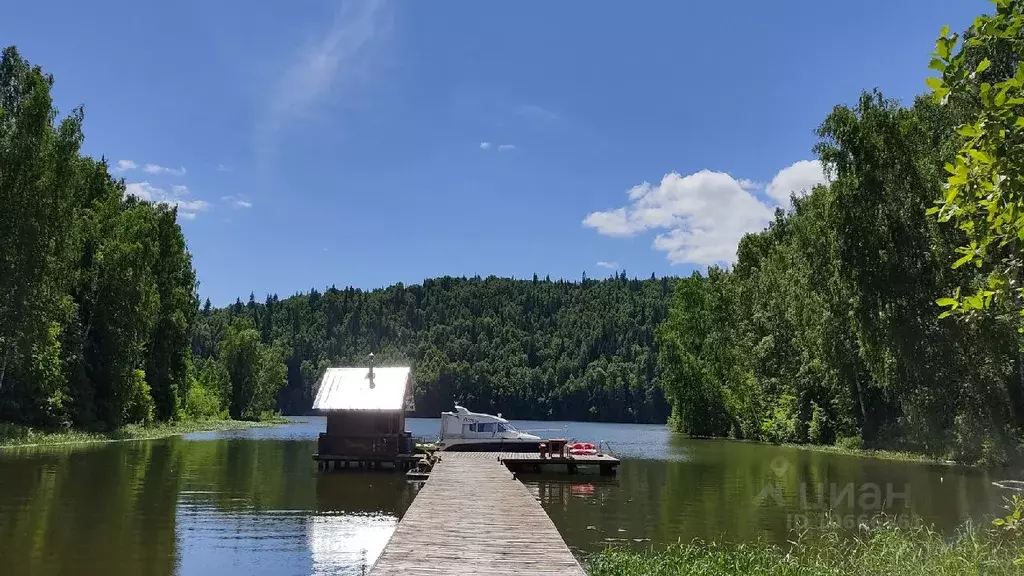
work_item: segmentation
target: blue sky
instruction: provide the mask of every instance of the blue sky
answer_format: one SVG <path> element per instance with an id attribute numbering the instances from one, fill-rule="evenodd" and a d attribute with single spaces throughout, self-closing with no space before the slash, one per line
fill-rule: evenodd
<path id="1" fill-rule="evenodd" d="M 854 102 L 862 89 L 877 88 L 904 101 L 923 91 L 930 50 L 943 23 L 958 31 L 990 6 L 981 0 L 712 2 L 387 2 L 91 2 L 35 0 L 6 6 L 0 25 L 0 44 L 12 44 L 56 78 L 55 99 L 62 113 L 81 103 L 86 108 L 85 153 L 107 157 L 134 194 L 177 204 L 200 281 L 200 294 L 221 306 L 252 293 L 285 295 L 333 284 L 370 288 L 442 275 L 601 277 L 623 268 L 631 275 L 678 274 L 732 258 L 740 234 L 761 227 L 775 206 L 823 177 L 813 157 L 814 130 L 834 105 Z"/>

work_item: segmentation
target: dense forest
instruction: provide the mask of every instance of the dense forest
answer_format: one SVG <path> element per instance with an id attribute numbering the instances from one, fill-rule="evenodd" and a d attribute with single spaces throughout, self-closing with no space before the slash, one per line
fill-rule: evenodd
<path id="1" fill-rule="evenodd" d="M 713 268 L 677 282 L 671 314 L 658 333 L 666 394 L 673 405 L 672 426 L 698 436 L 729 436 L 778 442 L 806 442 L 901 449 L 969 462 L 1004 463 L 1020 454 L 1024 437 L 1024 367 L 1020 350 L 1021 273 L 1019 241 L 1024 240 L 1024 222 L 1019 215 L 1023 179 L 1019 164 L 1024 113 L 1024 62 L 1022 2 L 1000 2 L 996 16 L 978 18 L 954 55 L 956 37 L 943 30 L 931 67 L 943 75 L 928 81 L 933 90 L 906 107 L 876 92 L 864 93 L 855 106 L 837 106 L 819 127 L 816 150 L 831 182 L 793 199 L 793 210 L 779 212 L 767 230 L 744 237 L 732 269 Z"/>
<path id="2" fill-rule="evenodd" d="M 0 244 L 0 420 L 44 426 L 113 427 L 129 422 L 144 422 L 175 417 L 189 377 L 189 340 L 196 307 L 195 276 L 174 209 L 125 196 L 124 183 L 111 178 L 106 162 L 81 156 L 83 111 L 77 108 L 59 122 L 49 92 L 54 79 L 22 59 L 14 48 L 6 48 L 0 60 Z"/>
<path id="3" fill-rule="evenodd" d="M 207 301 L 200 312 L 191 345 L 201 382 L 217 378 L 225 333 L 244 322 L 267 348 L 277 349 L 287 364 L 287 385 L 279 391 L 277 406 L 286 413 L 305 413 L 311 405 L 317 379 L 327 365 L 365 365 L 367 352 L 374 351 L 377 363 L 413 365 L 417 415 L 435 417 L 458 401 L 476 410 L 500 412 L 515 418 L 594 420 L 633 422 L 665 422 L 669 410 L 659 386 L 655 329 L 668 312 L 671 279 L 630 280 L 623 271 L 611 279 L 574 282 L 545 279 L 469 278 L 439 278 L 425 280 L 422 285 L 398 285 L 371 291 L 332 288 L 283 299 L 271 296 L 214 310 Z"/>

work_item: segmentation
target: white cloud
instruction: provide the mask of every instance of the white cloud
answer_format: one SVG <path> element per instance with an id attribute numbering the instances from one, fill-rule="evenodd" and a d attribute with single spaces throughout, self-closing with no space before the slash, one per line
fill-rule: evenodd
<path id="1" fill-rule="evenodd" d="M 241 196 L 236 196 L 231 195 L 222 197 L 223 201 L 231 203 L 233 207 L 238 208 L 243 208 L 247 209 L 252 207 L 252 203 L 245 198 Z"/>
<path id="2" fill-rule="evenodd" d="M 749 191 L 753 191 L 761 189 L 764 185 L 762 183 L 749 179 L 741 179 L 737 181 L 742 189 Z"/>
<path id="3" fill-rule="evenodd" d="M 502 144 L 498 146 L 498 150 L 501 151 L 508 151 L 513 150 L 517 147 L 516 146 L 512 144 Z"/>
<path id="4" fill-rule="evenodd" d="M 645 182 L 626 191 L 630 202 L 626 206 L 588 214 L 583 221 L 584 226 L 596 229 L 600 234 L 616 237 L 629 237 L 648 230 L 661 230 L 652 243 L 654 248 L 667 253 L 668 260 L 674 264 L 689 263 L 703 265 L 733 262 L 739 239 L 745 234 L 761 230 L 769 223 L 777 205 L 788 207 L 789 192 L 801 190 L 826 181 L 822 175 L 816 181 L 811 167 L 817 165 L 819 176 L 821 167 L 817 161 L 801 161 L 779 171 L 767 188 L 768 201 L 763 201 L 751 191 L 754 181 L 738 180 L 726 173 L 707 170 L 684 176 L 674 172 L 665 175 L 658 185 Z"/>
<path id="5" fill-rule="evenodd" d="M 143 171 L 150 174 L 159 174 L 164 173 L 179 176 L 186 174 L 186 169 L 182 167 L 178 169 L 170 168 L 154 164 L 147 163 L 143 168 Z"/>
<path id="6" fill-rule="evenodd" d="M 559 119 L 559 115 L 556 113 L 550 110 L 537 105 L 529 104 L 525 104 L 516 107 L 515 112 L 519 115 L 531 119 L 543 122 L 551 122 Z"/>
<path id="7" fill-rule="evenodd" d="M 172 203 L 183 210 L 192 211 L 203 211 L 209 208 L 209 203 L 202 200 L 173 200 L 169 203 Z"/>
<path id="8" fill-rule="evenodd" d="M 792 193 L 798 194 L 808 192 L 815 186 L 826 182 L 826 178 L 823 172 L 823 168 L 820 162 L 816 160 L 801 160 L 779 171 L 766 188 L 766 194 L 783 206 L 789 207 Z"/>
<path id="9" fill-rule="evenodd" d="M 270 91 L 270 98 L 259 123 L 256 128 L 257 151 L 265 157 L 273 152 L 278 134 L 283 128 L 308 115 L 343 79 L 350 88 L 354 73 L 369 63 L 369 50 L 386 31 L 384 0 L 370 0 L 366 2 L 341 2 L 329 28 L 321 35 L 310 38 Z"/>
<path id="10" fill-rule="evenodd" d="M 231 171 L 231 167 L 224 164 L 219 164 L 216 168 L 217 171 L 222 172 L 229 172 Z"/>
<path id="11" fill-rule="evenodd" d="M 491 144 L 490 142 L 482 142 L 478 145 L 481 149 L 486 150 L 490 149 L 492 145 Z"/>
<path id="12" fill-rule="evenodd" d="M 196 213 L 208 210 L 211 205 L 206 201 L 181 198 L 189 194 L 187 188 L 183 186 L 174 186 L 170 192 L 162 188 L 153 185 L 147 181 L 126 184 L 125 196 L 134 196 L 139 199 L 157 204 L 164 204 L 177 207 L 181 218 L 189 220 L 195 219 Z"/>
<path id="13" fill-rule="evenodd" d="M 134 161 L 122 159 L 118 161 L 116 167 L 112 170 L 115 172 L 122 172 L 135 169 L 137 165 Z"/>
<path id="14" fill-rule="evenodd" d="M 599 261 L 595 264 L 599 267 L 609 269 L 618 269 L 620 265 L 616 262 L 603 261 Z"/>

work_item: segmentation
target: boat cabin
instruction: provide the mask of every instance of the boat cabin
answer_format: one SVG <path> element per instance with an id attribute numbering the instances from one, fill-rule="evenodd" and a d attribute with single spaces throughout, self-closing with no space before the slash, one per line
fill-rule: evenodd
<path id="1" fill-rule="evenodd" d="M 495 416 L 489 414 L 472 412 L 461 406 L 455 405 L 455 412 L 442 412 L 439 446 L 441 450 L 490 450 L 535 451 L 541 440 L 538 436 L 521 432 L 499 414 Z"/>
<path id="2" fill-rule="evenodd" d="M 321 378 L 312 408 L 317 413 L 324 414 L 327 420 L 326 431 L 319 435 L 317 460 L 369 462 L 396 461 L 398 455 L 412 452 L 412 435 L 405 431 L 405 412 L 413 409 L 411 368 L 407 367 L 369 367 L 329 367 Z"/>

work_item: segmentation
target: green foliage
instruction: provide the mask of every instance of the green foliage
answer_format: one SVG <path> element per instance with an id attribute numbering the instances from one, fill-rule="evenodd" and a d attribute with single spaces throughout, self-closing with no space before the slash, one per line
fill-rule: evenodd
<path id="1" fill-rule="evenodd" d="M 1006 517 L 992 519 L 992 525 L 1004 533 L 1009 541 L 1015 544 L 1017 548 L 1017 556 L 1014 560 L 1014 565 L 1020 567 L 1024 566 L 1024 496 L 1015 493 L 1007 502 L 1005 507 L 1007 511 Z"/>
<path id="2" fill-rule="evenodd" d="M 799 431 L 800 423 L 797 412 L 797 398 L 788 394 L 783 394 L 777 400 L 770 414 L 761 423 L 761 438 L 769 442 L 780 443 L 792 440 L 799 440 L 800 435 Z"/>
<path id="3" fill-rule="evenodd" d="M 1024 3 L 1019 0 L 999 0 L 994 14 L 979 16 L 961 38 L 944 28 L 936 44 L 934 67 L 943 75 L 927 79 L 934 99 L 941 104 L 969 103 L 963 122 L 957 129 L 961 144 L 952 159 L 944 165 L 947 173 L 943 196 L 929 212 L 937 215 L 941 222 L 954 222 L 963 235 L 963 241 L 956 249 L 954 269 L 971 263 L 980 273 L 970 281 L 957 285 L 951 297 L 938 298 L 935 302 L 946 309 L 943 316 L 986 310 L 1002 311 L 1013 310 L 1023 315 L 1024 269 L 1020 246 L 1024 239 L 1024 43 L 1021 39 L 1024 28 Z"/>
<path id="4" fill-rule="evenodd" d="M 587 573 L 593 576 L 615 575 L 620 576 L 718 575 L 755 576 L 765 575 L 794 576 L 829 574 L 859 576 L 909 574 L 948 575 L 974 574 L 1001 575 L 1019 574 L 1019 541 L 994 531 L 967 527 L 951 539 L 922 526 L 902 526 L 894 519 L 879 518 L 850 535 L 833 522 L 816 529 L 795 534 L 790 546 L 784 547 L 762 543 L 735 544 L 698 541 L 676 544 L 662 551 L 636 552 L 613 548 L 591 557 L 587 564 Z"/>
<path id="5" fill-rule="evenodd" d="M 228 415 L 221 409 L 221 397 L 217 388 L 207 387 L 203 382 L 196 382 L 190 387 L 186 396 L 184 409 L 187 417 L 198 420 L 199 419 L 226 417 Z M 212 361 L 211 364 L 220 364 Z"/>
<path id="6" fill-rule="evenodd" d="M 274 411 L 276 395 L 285 384 L 287 379 L 286 368 L 279 351 L 260 342 L 260 335 L 248 318 L 243 317 L 235 320 L 229 327 L 220 345 L 224 365 L 229 376 L 228 410 L 232 418 L 238 419 L 255 420 L 267 413 Z"/>
<path id="7" fill-rule="evenodd" d="M 729 276 L 716 268 L 711 268 L 706 280 L 697 273 L 676 283 L 673 305 L 668 317 L 657 332 L 661 364 L 666 367 L 663 376 L 666 395 L 674 404 L 672 428 L 697 436 L 721 436 L 729 433 L 731 424 L 722 385 L 727 386 L 733 375 L 727 371 L 733 366 L 731 335 L 726 331 L 733 325 Z"/>
<path id="8" fill-rule="evenodd" d="M 186 400 L 186 413 L 190 418 L 212 417 L 217 416 L 228 417 L 227 403 L 231 393 L 231 381 L 229 373 L 223 363 L 213 358 L 204 363 L 196 381 L 190 387 Z"/>
<path id="9" fill-rule="evenodd" d="M 148 425 L 140 424 L 127 424 L 116 429 L 100 431 L 88 431 L 73 429 L 56 431 L 48 429 L 40 429 L 12 423 L 0 422 L 0 447 L 54 445 L 154 439 L 183 434 L 220 430 L 236 430 L 280 424 L 282 419 L 277 418 L 260 421 L 238 421 L 218 417 L 214 419 L 188 419 L 164 422 L 154 422 Z"/>
<path id="10" fill-rule="evenodd" d="M 816 403 L 812 401 L 812 415 L 808 430 L 808 439 L 811 444 L 820 444 L 829 443 L 828 437 L 830 432 L 827 414 L 823 408 Z"/>
<path id="11" fill-rule="evenodd" d="M 1024 537 L 1024 519 L 1021 518 L 1024 516 L 1024 497 L 1018 494 L 1014 494 L 1007 504 L 1006 508 L 1009 514 L 1002 518 L 997 518 L 993 520 L 993 525 L 1009 532 L 1013 532 Z"/>
<path id="12" fill-rule="evenodd" d="M 835 446 L 841 449 L 848 450 L 861 450 L 864 446 L 863 440 L 858 436 L 841 436 L 836 439 Z"/>
<path id="13" fill-rule="evenodd" d="M 178 394 L 186 390 L 192 326 L 195 315 L 195 277 L 174 209 L 124 197 L 125 186 L 110 176 L 106 162 L 80 156 L 83 114 L 79 108 L 59 122 L 49 93 L 54 80 L 26 62 L 13 47 L 5 49 L 0 63 L 0 216 L 0 339 L 0 419 L 51 429 L 70 426 L 105 428 L 174 417 L 178 410 Z"/>
<path id="14" fill-rule="evenodd" d="M 75 208 L 75 169 L 79 159 L 82 113 L 77 110 L 57 124 L 50 93 L 53 80 L 19 56 L 14 47 L 8 47 L 0 58 L 0 207 L 0 321 L 0 419 L 8 414 L 42 425 L 54 425 L 65 419 L 63 382 L 55 376 L 55 360 L 61 353 L 54 332 L 54 326 L 67 312 L 66 291 L 74 239 L 67 224 L 72 220 Z"/>
<path id="15" fill-rule="evenodd" d="M 176 221 L 176 212 L 160 205 L 156 214 L 156 242 L 159 250 L 153 269 L 157 294 L 160 302 L 154 327 L 151 334 L 146 364 L 156 405 L 156 416 L 162 420 L 171 419 L 177 414 L 180 399 L 187 395 L 188 369 L 191 354 L 190 343 L 192 326 L 198 305 L 195 289 L 196 281 L 190 255 L 186 248 L 184 237 Z"/>
<path id="16" fill-rule="evenodd" d="M 151 390 L 146 380 L 145 372 L 141 370 L 133 370 L 130 378 L 128 394 L 125 404 L 125 410 L 124 422 L 128 423 L 148 425 L 153 422 L 155 405 L 151 394 Z"/>
<path id="17" fill-rule="evenodd" d="M 836 107 L 820 126 L 817 152 L 832 182 L 794 199 L 791 211 L 779 211 L 767 230 L 742 238 L 733 270 L 710 269 L 707 279 L 697 275 L 679 283 L 671 312 L 659 331 L 665 388 L 681 430 L 700 435 L 724 435 L 782 443 L 829 443 L 835 438 L 860 438 L 864 447 L 916 452 L 936 458 L 989 465 L 1005 464 L 1013 458 L 1024 434 L 1024 398 L 1014 325 L 999 317 L 969 324 L 939 321 L 933 302 L 955 286 L 978 280 L 975 267 L 951 270 L 943 264 L 961 240 L 958 231 L 927 217 L 926 211 L 942 193 L 942 154 L 954 148 L 956 116 L 968 108 L 944 108 L 922 99 L 908 109 L 876 92 L 863 94 L 855 107 Z"/>

